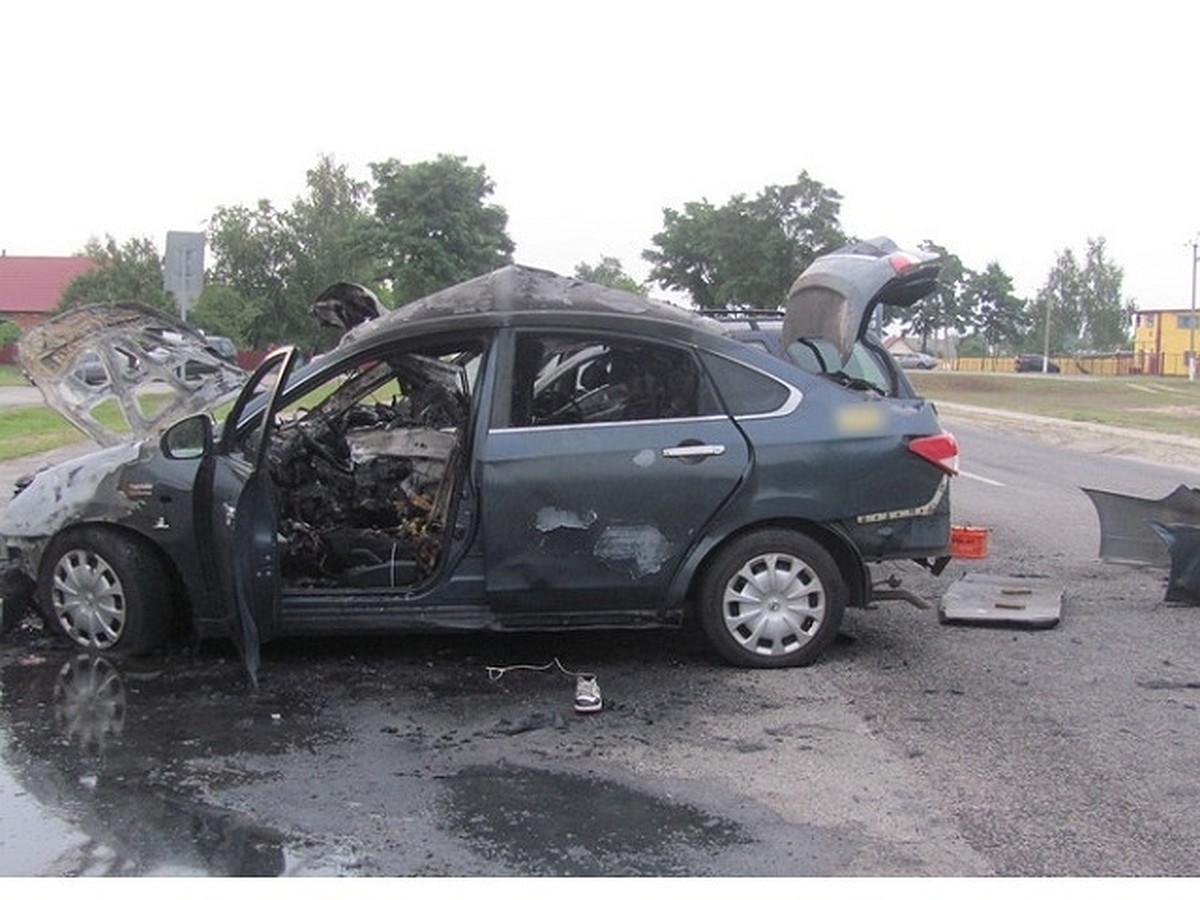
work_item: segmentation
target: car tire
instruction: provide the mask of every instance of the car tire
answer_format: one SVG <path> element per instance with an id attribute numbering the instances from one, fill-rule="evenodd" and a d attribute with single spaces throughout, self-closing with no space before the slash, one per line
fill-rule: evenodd
<path id="1" fill-rule="evenodd" d="M 52 542 L 43 560 L 38 598 L 50 627 L 74 643 L 89 650 L 122 655 L 138 655 L 155 649 L 167 640 L 172 618 L 172 587 L 160 557 L 141 540 L 103 527 L 83 527 L 62 534 Z"/>
<path id="2" fill-rule="evenodd" d="M 847 584 L 831 554 L 821 544 L 806 535 L 786 529 L 765 529 L 741 536 L 719 551 L 702 579 L 699 606 L 700 619 L 711 646 L 726 660 L 742 667 L 773 668 L 810 665 L 838 634 L 846 603 Z"/>

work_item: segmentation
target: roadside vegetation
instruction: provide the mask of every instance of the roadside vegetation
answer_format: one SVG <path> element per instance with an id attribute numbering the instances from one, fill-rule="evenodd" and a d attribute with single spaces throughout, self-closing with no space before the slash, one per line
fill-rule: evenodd
<path id="1" fill-rule="evenodd" d="M 42 406 L 22 406 L 0 409 L 0 460 L 8 460 L 87 440 L 85 436 L 50 408 Z"/>
<path id="2" fill-rule="evenodd" d="M 0 407 L 0 462 L 69 445 L 91 440 L 49 407 L 42 404 L 40 395 L 36 395 L 34 404 Z M 128 426 L 114 400 L 106 400 L 91 410 L 96 419 L 107 428 L 119 433 L 128 431 Z M 0 386 L 28 386 L 28 382 L 15 366 L 0 365 Z M 145 412 L 151 412 L 160 401 L 154 397 L 145 398 Z"/>
<path id="3" fill-rule="evenodd" d="M 1079 377 L 1034 374 L 1024 375 L 942 372 L 909 372 L 910 379 L 921 394 L 935 401 L 1019 412 L 1081 422 L 1090 422 L 1181 436 L 1200 438 L 1200 383 L 1177 378 L 1132 377 Z"/>
<path id="4" fill-rule="evenodd" d="M 0 365 L 0 386 L 4 387 L 21 386 L 27 386 L 29 383 L 22 373 L 16 366 L 10 365 Z"/>

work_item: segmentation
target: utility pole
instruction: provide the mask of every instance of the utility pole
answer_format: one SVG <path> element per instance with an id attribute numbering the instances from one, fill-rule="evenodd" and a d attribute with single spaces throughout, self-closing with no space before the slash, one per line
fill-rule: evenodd
<path id="1" fill-rule="evenodd" d="M 1188 376 L 1190 381 L 1194 381 L 1196 373 L 1196 292 L 1198 249 L 1198 237 L 1193 237 L 1191 244 L 1192 254 L 1191 289 L 1191 297 L 1189 329 Z"/>
<path id="2" fill-rule="evenodd" d="M 1053 291 L 1048 290 L 1045 295 L 1046 299 L 1046 308 L 1043 349 L 1042 362 L 1042 371 L 1044 375 L 1049 372 L 1049 358 L 1051 319 L 1053 300 Z"/>

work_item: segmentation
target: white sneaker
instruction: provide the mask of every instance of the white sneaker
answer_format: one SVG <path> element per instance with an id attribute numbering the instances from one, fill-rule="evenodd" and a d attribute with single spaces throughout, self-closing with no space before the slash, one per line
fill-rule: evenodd
<path id="1" fill-rule="evenodd" d="M 603 705 L 599 685 L 594 675 L 581 675 L 577 677 L 574 710 L 579 713 L 588 713 L 600 711 Z"/>

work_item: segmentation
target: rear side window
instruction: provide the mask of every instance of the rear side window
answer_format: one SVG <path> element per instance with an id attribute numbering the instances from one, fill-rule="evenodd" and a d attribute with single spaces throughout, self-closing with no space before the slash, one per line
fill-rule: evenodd
<path id="1" fill-rule="evenodd" d="M 567 333 L 524 333 L 517 338 L 510 425 L 515 427 L 569 425 L 687 418 L 712 414 L 718 410 L 693 353 L 686 349 L 614 336 Z"/>
<path id="2" fill-rule="evenodd" d="M 776 412 L 786 404 L 791 394 L 788 388 L 780 382 L 762 373 L 722 357 L 705 354 L 705 364 L 729 413 L 734 416 L 760 415 Z"/>
<path id="3" fill-rule="evenodd" d="M 868 387 L 887 397 L 895 394 L 893 382 L 886 368 L 872 351 L 861 340 L 855 343 L 850 357 L 843 366 L 837 349 L 830 341 L 820 338 L 800 338 L 787 347 L 787 357 L 798 367 L 813 374 L 824 375 L 846 383 L 851 387 L 857 388 Z"/>

